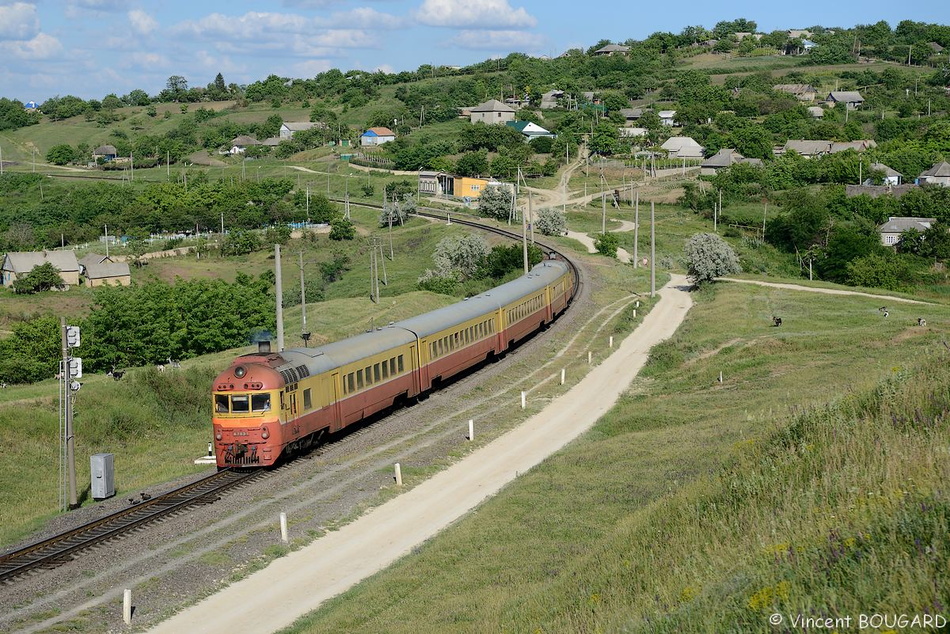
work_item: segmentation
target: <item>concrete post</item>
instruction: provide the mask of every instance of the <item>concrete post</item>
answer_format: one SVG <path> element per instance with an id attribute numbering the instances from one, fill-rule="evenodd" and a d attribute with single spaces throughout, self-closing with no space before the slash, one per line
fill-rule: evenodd
<path id="1" fill-rule="evenodd" d="M 395 481 L 397 486 L 402 486 L 402 482 L 401 469 L 400 463 L 396 463 L 394 468 L 395 472 Z"/>
<path id="2" fill-rule="evenodd" d="M 468 424 L 468 440 L 470 441 L 474 439 L 474 428 L 473 419 L 469 419 Z"/>
<path id="3" fill-rule="evenodd" d="M 289 543 L 288 529 L 287 522 L 287 516 L 285 512 L 281 512 L 279 516 L 280 524 L 281 541 L 285 544 Z"/>
<path id="4" fill-rule="evenodd" d="M 131 589 L 125 589 L 123 599 L 123 620 L 126 625 L 131 625 L 132 611 Z"/>

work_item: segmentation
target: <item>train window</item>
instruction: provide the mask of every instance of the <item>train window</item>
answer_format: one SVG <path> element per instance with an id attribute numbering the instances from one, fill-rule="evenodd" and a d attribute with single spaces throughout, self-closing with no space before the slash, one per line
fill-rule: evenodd
<path id="1" fill-rule="evenodd" d="M 384 380 L 389 378 L 389 369 L 391 360 L 384 360 L 381 364 L 382 373 L 382 377 Z"/>
<path id="2" fill-rule="evenodd" d="M 355 378 L 354 373 L 349 373 L 347 376 L 347 392 L 354 392 L 356 388 L 355 387 Z"/>
<path id="3" fill-rule="evenodd" d="M 362 389 L 364 386 L 363 374 L 363 370 L 361 369 L 356 371 L 356 385 L 357 389 Z"/>
<path id="4" fill-rule="evenodd" d="M 249 412 L 249 397 L 246 395 L 233 395 L 231 401 L 232 399 L 232 412 L 236 413 L 241 412 Z"/>
<path id="5" fill-rule="evenodd" d="M 374 382 L 379 382 L 381 379 L 380 365 L 379 363 L 375 363 L 373 367 L 373 372 Z"/>
<path id="6" fill-rule="evenodd" d="M 270 402 L 270 394 L 253 394 L 251 397 L 251 407 L 253 412 L 260 412 L 269 411 L 271 407 Z"/>
<path id="7" fill-rule="evenodd" d="M 226 394 L 216 394 L 215 397 L 215 409 L 217 413 L 229 413 L 229 396 Z"/>
<path id="8" fill-rule="evenodd" d="M 397 358 L 398 370 L 399 373 L 402 373 L 404 370 L 404 362 L 403 355 L 399 355 Z"/>
<path id="9" fill-rule="evenodd" d="M 458 349 L 460 342 L 460 334 L 461 333 L 457 332 L 453 334 L 453 349 Z"/>
<path id="10" fill-rule="evenodd" d="M 390 372 L 390 374 L 394 376 L 397 374 L 396 369 L 396 361 L 395 357 L 389 360 Z"/>
<path id="11" fill-rule="evenodd" d="M 365 379 L 367 385 L 371 385 L 373 383 L 372 366 L 366 366 L 364 371 Z"/>
<path id="12" fill-rule="evenodd" d="M 436 342 L 431 342 L 430 345 L 430 358 L 435 358 L 437 353 L 436 344 Z"/>
<path id="13" fill-rule="evenodd" d="M 303 391 L 304 403 L 304 410 L 308 410 L 312 408 L 312 404 L 311 389 L 308 388 Z"/>

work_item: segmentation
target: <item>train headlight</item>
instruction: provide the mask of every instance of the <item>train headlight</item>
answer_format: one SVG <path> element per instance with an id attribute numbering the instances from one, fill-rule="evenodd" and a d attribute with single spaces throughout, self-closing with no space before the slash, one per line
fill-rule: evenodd
<path id="1" fill-rule="evenodd" d="M 215 439 L 218 441 L 221 441 L 223 437 L 221 432 L 217 432 L 215 435 Z"/>
<path id="2" fill-rule="evenodd" d="M 266 428 L 265 427 L 261 433 L 261 438 L 266 440 L 267 439 L 268 439 L 270 434 Z"/>
<path id="3" fill-rule="evenodd" d="M 239 366 L 234 369 L 234 374 L 237 378 L 241 378 L 245 376 L 247 371 L 245 367 L 243 366 Z"/>

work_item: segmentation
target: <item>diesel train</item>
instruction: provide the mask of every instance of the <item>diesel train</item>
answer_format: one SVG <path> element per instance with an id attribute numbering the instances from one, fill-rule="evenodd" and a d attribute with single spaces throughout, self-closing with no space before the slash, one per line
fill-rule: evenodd
<path id="1" fill-rule="evenodd" d="M 326 345 L 271 352 L 264 347 L 257 352 L 240 356 L 213 381 L 213 429 L 217 468 L 270 467 L 283 456 L 300 452 L 325 437 L 376 413 L 434 389 L 452 377 L 485 360 L 504 353 L 513 344 L 549 324 L 567 308 L 578 284 L 571 266 L 561 259 L 546 259 L 520 278 L 458 303 Z"/>

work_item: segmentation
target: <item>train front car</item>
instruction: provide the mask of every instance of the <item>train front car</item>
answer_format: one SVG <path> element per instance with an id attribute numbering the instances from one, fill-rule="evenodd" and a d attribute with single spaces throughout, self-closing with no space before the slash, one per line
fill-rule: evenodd
<path id="1" fill-rule="evenodd" d="M 228 369 L 218 375 L 213 384 L 213 429 L 217 468 L 236 467 L 260 467 L 273 465 L 283 450 L 282 431 L 280 417 L 280 395 L 285 383 L 283 376 L 271 366 L 282 361 L 279 355 L 266 353 L 239 356 Z"/>

